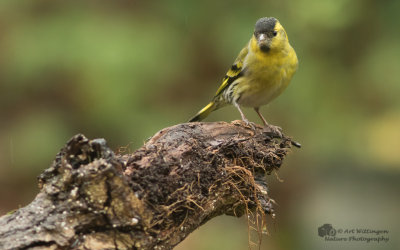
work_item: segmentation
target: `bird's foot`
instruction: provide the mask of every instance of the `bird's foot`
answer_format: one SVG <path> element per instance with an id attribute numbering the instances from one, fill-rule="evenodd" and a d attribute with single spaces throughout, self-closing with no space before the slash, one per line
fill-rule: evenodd
<path id="1" fill-rule="evenodd" d="M 248 121 L 250 120 L 244 119 L 243 121 L 245 122 L 246 126 L 252 129 L 252 130 L 256 130 L 256 124 L 252 122 Z"/>
<path id="2" fill-rule="evenodd" d="M 282 128 L 279 127 L 274 125 L 273 125 L 268 124 L 264 126 L 263 131 L 264 133 L 268 133 L 274 136 L 275 137 L 283 138 Z"/>
<path id="3" fill-rule="evenodd" d="M 250 120 L 244 119 L 246 120 L 236 120 L 231 123 L 241 126 L 243 126 L 243 125 L 248 128 L 252 130 L 256 130 L 257 126 L 255 123 L 248 121 Z"/>

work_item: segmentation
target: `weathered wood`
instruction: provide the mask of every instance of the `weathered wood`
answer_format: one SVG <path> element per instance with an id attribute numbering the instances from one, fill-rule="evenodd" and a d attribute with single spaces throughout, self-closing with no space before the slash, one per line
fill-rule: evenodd
<path id="1" fill-rule="evenodd" d="M 40 192 L 30 204 L 0 218 L 0 249 L 171 249 L 197 228 L 215 216 L 225 214 L 235 216 L 240 216 L 246 213 L 262 216 L 273 213 L 271 201 L 269 197 L 265 175 L 279 168 L 293 141 L 286 137 L 276 138 L 269 132 L 259 126 L 249 127 L 238 121 L 230 123 L 193 123 L 181 124 L 161 130 L 156 134 L 142 147 L 132 154 L 116 155 L 106 145 L 105 139 L 89 140 L 82 135 L 75 135 L 57 155 L 54 163 L 39 176 Z M 262 221 L 258 226 L 262 227 Z"/>

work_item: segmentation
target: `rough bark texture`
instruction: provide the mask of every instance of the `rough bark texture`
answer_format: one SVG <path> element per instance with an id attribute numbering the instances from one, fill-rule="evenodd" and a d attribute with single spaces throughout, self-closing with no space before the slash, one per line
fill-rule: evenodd
<path id="1" fill-rule="evenodd" d="M 39 176 L 40 192 L 30 204 L 0 218 L 0 249 L 171 249 L 197 228 L 215 216 L 224 214 L 238 216 L 249 213 L 255 216 L 259 228 L 263 227 L 263 216 L 273 213 L 271 201 L 268 192 L 265 176 L 280 167 L 284 157 L 293 143 L 288 137 L 274 138 L 273 134 L 260 127 L 249 128 L 240 121 L 229 123 L 193 123 L 176 125 L 162 130 L 155 135 L 142 147 L 132 154 L 116 155 L 106 145 L 105 140 L 99 139 L 89 140 L 82 135 L 75 135 L 58 154 L 52 165 Z"/>

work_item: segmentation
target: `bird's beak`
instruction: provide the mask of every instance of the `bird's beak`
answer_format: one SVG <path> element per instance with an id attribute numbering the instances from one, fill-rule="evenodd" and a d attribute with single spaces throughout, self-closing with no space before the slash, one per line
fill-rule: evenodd
<path id="1" fill-rule="evenodd" d="M 265 34 L 260 34 L 257 39 L 257 42 L 260 49 L 265 52 L 268 52 L 270 48 L 270 41 Z"/>
<path id="2" fill-rule="evenodd" d="M 266 36 L 265 34 L 260 34 L 258 40 L 259 43 L 265 41 L 267 37 Z"/>

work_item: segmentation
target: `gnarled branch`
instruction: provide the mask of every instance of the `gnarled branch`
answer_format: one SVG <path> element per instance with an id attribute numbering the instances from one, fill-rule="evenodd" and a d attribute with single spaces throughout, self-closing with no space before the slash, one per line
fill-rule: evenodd
<path id="1" fill-rule="evenodd" d="M 265 176 L 280 167 L 284 158 L 293 142 L 288 137 L 278 138 L 261 127 L 249 128 L 244 123 L 236 121 L 231 123 L 194 123 L 182 124 L 163 129 L 156 134 L 142 147 L 132 154 L 117 155 L 106 146 L 105 140 L 101 139 L 88 140 L 84 135 L 75 135 L 57 155 L 54 163 L 39 176 L 40 192 L 32 202 L 27 206 L 0 218 L 0 249 L 19 249 L 39 247 L 43 249 L 171 249 L 198 227 L 214 217 L 223 214 L 238 216 L 248 213 L 261 215 L 274 214 L 267 187 Z"/>

